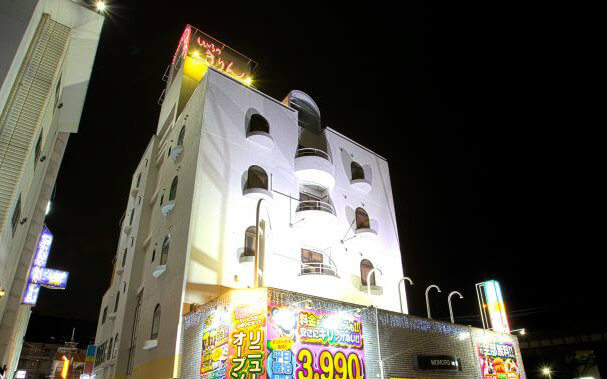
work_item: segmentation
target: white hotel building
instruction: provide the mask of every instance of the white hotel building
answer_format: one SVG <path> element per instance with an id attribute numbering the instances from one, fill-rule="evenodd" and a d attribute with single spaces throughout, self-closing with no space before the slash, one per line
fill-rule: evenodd
<path id="1" fill-rule="evenodd" d="M 221 70 L 200 65 L 200 59 L 192 41 L 187 52 L 170 66 L 157 129 L 133 174 L 110 286 L 102 300 L 95 343 L 98 347 L 95 370 L 96 378 L 120 377 L 163 378 L 177 377 L 182 317 L 196 304 L 203 304 L 230 289 L 253 287 L 257 222 L 259 214 L 259 285 L 363 305 L 370 305 L 394 311 L 406 310 L 406 298 L 399 299 L 398 284 L 403 272 L 388 165 L 384 158 L 336 131 L 322 125 L 320 110 L 311 97 L 301 91 L 293 90 L 280 102 L 251 87 L 245 76 L 242 81 Z M 223 55 L 237 54 L 224 46 Z M 192 27 L 190 32 L 207 39 Z"/>
<path id="2" fill-rule="evenodd" d="M 77 133 L 104 17 L 72 0 L 30 0 L 8 1 L 1 0 L 0 5 L 0 365 L 7 365 L 7 378 L 11 378 L 17 366 L 23 338 L 28 324 L 31 305 L 21 305 L 34 253 L 44 222 L 46 212 L 61 162 L 70 134 Z"/>

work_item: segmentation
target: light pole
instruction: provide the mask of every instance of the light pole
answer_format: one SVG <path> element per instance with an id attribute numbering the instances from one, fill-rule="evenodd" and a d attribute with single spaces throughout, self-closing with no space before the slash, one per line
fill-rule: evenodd
<path id="1" fill-rule="evenodd" d="M 448 296 L 448 304 L 450 315 L 451 322 L 454 323 L 454 319 L 451 301 L 451 297 L 456 294 L 460 296 L 458 297 L 463 300 L 463 296 L 457 291 L 452 291 Z"/>
<path id="2" fill-rule="evenodd" d="M 522 328 L 518 329 L 510 330 L 510 332 L 511 334 L 517 332 L 521 335 L 525 336 L 524 335 L 526 334 L 526 330 L 525 328 Z"/>
<path id="3" fill-rule="evenodd" d="M 367 274 L 367 290 L 370 304 L 372 307 L 372 303 L 371 288 L 370 281 L 371 275 L 375 273 L 376 271 L 383 275 L 382 271 L 378 268 L 372 268 Z"/>
<path id="4" fill-rule="evenodd" d="M 271 223 L 268 209 L 263 198 L 258 201 L 256 212 L 256 221 L 255 225 L 256 229 L 255 234 L 255 242 L 254 269 L 254 276 L 253 287 L 257 288 L 259 284 L 259 267 L 258 267 L 260 259 L 259 260 L 260 248 L 260 233 L 261 211 L 261 207 L 263 203 L 266 214 L 268 223 L 270 229 L 271 231 Z M 264 228 L 264 241 L 267 234 L 265 227 Z M 264 244 L 264 259 L 265 257 L 265 242 Z"/>
<path id="5" fill-rule="evenodd" d="M 436 285 L 431 285 L 429 286 L 428 286 L 425 292 L 426 303 L 427 307 L 427 315 L 430 320 L 432 318 L 431 315 L 429 300 L 429 292 L 432 288 L 436 288 L 439 293 L 441 292 L 440 288 Z"/>
<path id="6" fill-rule="evenodd" d="M 406 310 L 403 309 L 403 303 L 401 289 L 401 283 L 403 283 L 403 289 L 405 289 L 405 282 L 409 282 L 410 285 L 414 285 L 413 280 L 406 276 L 399 280 L 398 284 L 399 296 L 401 311 L 401 313 L 405 313 L 408 314 L 408 306 L 405 302 L 405 306 Z M 406 295 L 406 290 L 405 293 Z"/>

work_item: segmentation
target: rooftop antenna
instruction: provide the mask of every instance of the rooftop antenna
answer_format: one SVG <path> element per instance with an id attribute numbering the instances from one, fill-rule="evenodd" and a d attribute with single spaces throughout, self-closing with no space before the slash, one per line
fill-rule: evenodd
<path id="1" fill-rule="evenodd" d="M 75 326 L 72 331 L 71 340 L 71 342 L 74 342 Z"/>

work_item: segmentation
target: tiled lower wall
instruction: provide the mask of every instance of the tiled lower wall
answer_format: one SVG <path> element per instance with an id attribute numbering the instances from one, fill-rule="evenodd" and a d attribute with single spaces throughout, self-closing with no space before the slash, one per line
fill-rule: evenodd
<path id="1" fill-rule="evenodd" d="M 442 322 L 335 301 L 322 298 L 274 289 L 268 289 L 268 301 L 277 304 L 304 304 L 309 308 L 337 311 L 358 312 L 363 318 L 363 330 L 366 378 L 481 378 L 477 348 L 477 344 L 488 340 L 514 343 L 516 356 L 521 369 L 521 379 L 526 379 L 523 368 L 521 355 L 516 338 L 512 336 L 499 334 L 465 326 Z M 198 312 L 188 314 L 183 317 L 181 347 L 181 378 L 188 379 L 200 378 L 201 347 L 202 343 L 202 320 L 219 305 L 228 306 L 230 296 L 226 294 L 200 307 Z M 431 355 L 452 355 L 460 359 L 462 370 L 455 373 L 440 371 L 416 370 L 413 365 L 414 354 Z"/>

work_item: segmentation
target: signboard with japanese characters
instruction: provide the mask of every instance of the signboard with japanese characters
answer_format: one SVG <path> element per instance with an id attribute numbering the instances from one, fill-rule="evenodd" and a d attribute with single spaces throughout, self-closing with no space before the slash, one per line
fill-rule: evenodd
<path id="1" fill-rule="evenodd" d="M 203 332 L 202 351 L 201 368 L 200 372 L 202 379 L 213 379 L 226 378 L 227 370 L 229 327 L 229 314 L 226 308 L 222 306 L 219 306 L 209 314 L 203 321 Z"/>
<path id="2" fill-rule="evenodd" d="M 284 305 L 274 304 L 269 304 L 268 315 L 268 351 L 267 370 L 269 379 L 304 379 L 337 378 L 360 379 L 365 378 L 362 326 L 362 320 L 359 314 L 351 312 L 335 312 Z"/>
<path id="3" fill-rule="evenodd" d="M 517 361 L 514 349 L 514 345 L 511 343 L 506 343 L 491 342 L 487 343 L 480 343 L 478 346 L 478 350 L 479 360 L 482 377 L 484 379 L 520 379 L 519 367 Z"/>

